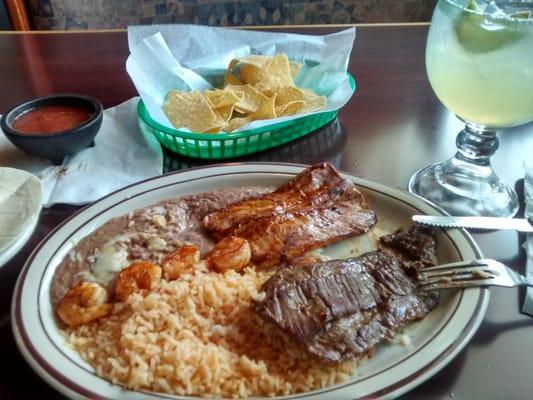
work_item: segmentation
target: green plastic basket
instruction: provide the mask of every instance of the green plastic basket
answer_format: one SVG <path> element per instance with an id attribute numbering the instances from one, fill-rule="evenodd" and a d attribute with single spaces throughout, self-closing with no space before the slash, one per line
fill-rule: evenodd
<path id="1" fill-rule="evenodd" d="M 189 157 L 205 159 L 224 159 L 242 156 L 277 146 L 289 142 L 312 132 L 332 121 L 337 115 L 339 111 L 328 111 L 266 126 L 259 128 L 246 130 L 234 133 L 226 133 L 210 134 L 186 132 L 164 126 L 155 121 L 149 114 L 142 100 L 140 100 L 137 109 L 139 127 L 144 136 L 149 140 L 155 137 L 160 144 L 170 151 Z M 351 75 L 347 76 L 351 87 L 355 92 L 355 81 Z"/>

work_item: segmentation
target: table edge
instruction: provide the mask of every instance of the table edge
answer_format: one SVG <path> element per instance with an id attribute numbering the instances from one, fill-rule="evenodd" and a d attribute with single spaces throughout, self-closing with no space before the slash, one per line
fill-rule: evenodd
<path id="1" fill-rule="evenodd" d="M 429 26 L 429 22 L 382 22 L 378 23 L 365 23 L 343 24 L 327 24 L 305 25 L 265 25 L 243 26 L 229 26 L 223 28 L 244 29 L 260 29 L 285 30 L 289 29 L 336 28 L 365 27 L 363 28 L 382 27 L 406 27 Z M 18 31 L 0 30 L 0 35 L 47 35 L 70 34 L 97 33 L 127 32 L 127 29 L 123 28 L 118 28 L 114 29 L 98 29 L 76 30 L 46 30 L 24 31 Z"/>

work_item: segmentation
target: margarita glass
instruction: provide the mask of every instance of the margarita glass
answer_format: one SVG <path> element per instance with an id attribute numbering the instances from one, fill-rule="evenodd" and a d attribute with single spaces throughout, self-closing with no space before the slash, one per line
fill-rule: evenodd
<path id="1" fill-rule="evenodd" d="M 458 135 L 456 141 L 458 150 L 455 156 L 446 161 L 423 168 L 413 175 L 409 183 L 410 191 L 438 204 L 454 215 L 514 216 L 518 209 L 518 198 L 512 187 L 495 174 L 489 159 L 498 149 L 497 131 L 533 121 L 533 0 L 480 2 L 455 0 L 439 0 L 434 12 L 428 36 L 426 51 L 426 67 L 429 80 L 434 91 L 441 102 L 467 125 Z"/>

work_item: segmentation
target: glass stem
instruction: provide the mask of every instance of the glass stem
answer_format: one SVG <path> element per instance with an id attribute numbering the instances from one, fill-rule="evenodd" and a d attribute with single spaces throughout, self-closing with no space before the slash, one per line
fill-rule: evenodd
<path id="1" fill-rule="evenodd" d="M 458 135 L 456 141 L 458 150 L 455 155 L 444 162 L 431 165 L 420 170 L 410 179 L 409 186 L 410 191 L 438 204 L 453 215 L 469 215 L 507 217 L 511 217 L 515 215 L 519 207 L 518 197 L 513 188 L 496 174 L 491 165 L 490 158 L 496 151 L 498 147 L 498 141 L 495 130 L 486 128 L 482 126 L 466 122 L 466 126 Z"/>
<path id="2" fill-rule="evenodd" d="M 466 127 L 459 133 L 456 139 L 456 143 L 458 150 L 455 157 L 463 161 L 475 164 L 479 166 L 483 166 L 490 167 L 490 158 L 496 151 L 498 149 L 499 143 L 496 130 L 488 129 L 482 126 L 470 123 L 466 123 Z"/>

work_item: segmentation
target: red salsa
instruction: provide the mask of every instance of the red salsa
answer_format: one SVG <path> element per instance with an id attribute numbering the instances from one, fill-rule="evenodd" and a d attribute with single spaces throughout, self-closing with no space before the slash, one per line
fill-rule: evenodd
<path id="1" fill-rule="evenodd" d="M 23 133 L 34 134 L 45 134 L 56 133 L 71 129 L 79 125 L 91 118 L 92 112 L 86 108 L 72 105 L 46 105 L 31 110 L 16 118 L 11 125 L 16 130 Z"/>

